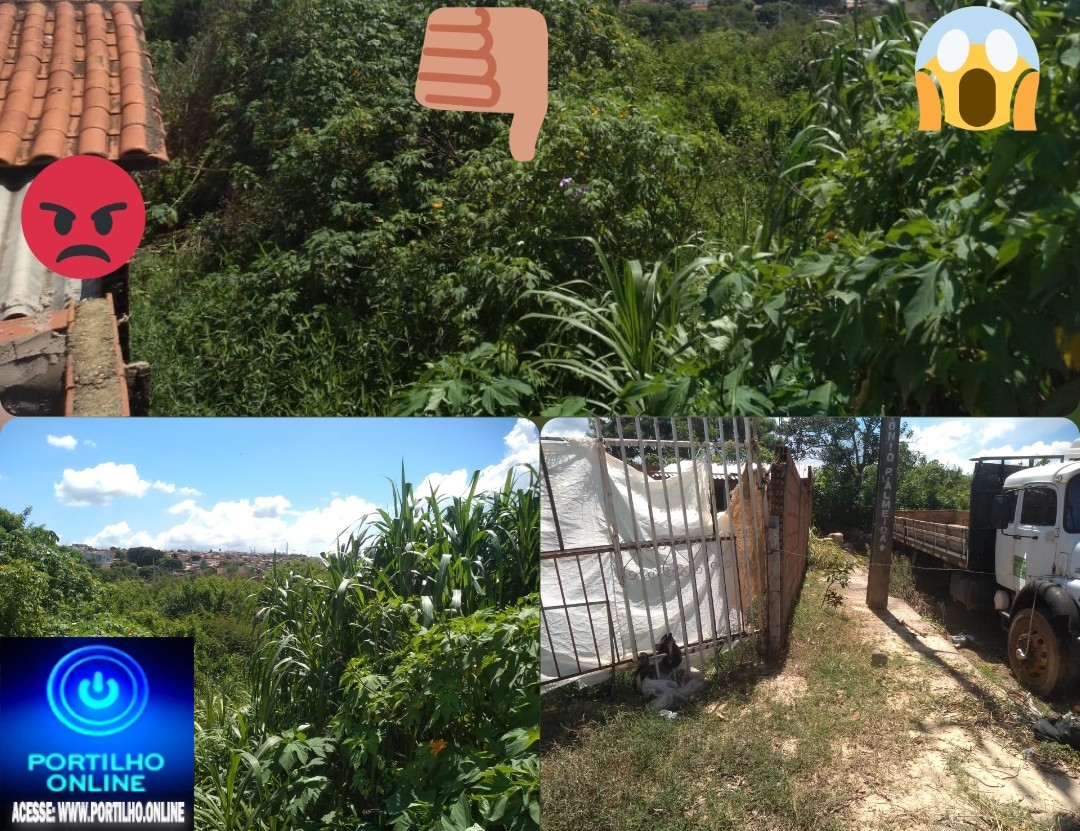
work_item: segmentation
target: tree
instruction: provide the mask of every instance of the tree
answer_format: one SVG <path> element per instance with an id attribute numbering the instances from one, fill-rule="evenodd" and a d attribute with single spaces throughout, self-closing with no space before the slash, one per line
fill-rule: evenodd
<path id="1" fill-rule="evenodd" d="M 0 610 L 0 635 L 31 634 L 47 634 L 47 619 L 65 609 L 93 600 L 96 595 L 96 585 L 90 570 L 75 550 L 60 545 L 58 535 L 43 526 L 30 524 L 28 520 L 32 510 L 28 507 L 17 513 L 0 508 Z"/>
<path id="2" fill-rule="evenodd" d="M 876 465 L 879 449 L 881 418 L 846 418 L 809 417 L 782 420 L 779 430 L 796 458 L 811 458 L 819 460 L 824 466 L 860 479 L 868 466 Z M 901 440 L 912 437 L 911 429 L 901 430 Z"/>
<path id="3" fill-rule="evenodd" d="M 126 555 L 127 561 L 136 565 L 148 567 L 153 566 L 161 561 L 165 556 L 164 552 L 151 547 L 135 547 L 127 550 Z"/>
<path id="4" fill-rule="evenodd" d="M 837 418 L 809 417 L 782 420 L 779 427 L 798 460 L 814 459 L 821 463 L 814 485 L 813 523 L 821 531 L 868 527 L 873 519 L 880 437 L 881 418 Z M 914 434 L 909 426 L 902 425 L 898 475 L 901 479 L 905 472 L 915 466 L 919 458 L 906 442 Z"/>
<path id="5" fill-rule="evenodd" d="M 115 561 L 109 568 L 101 570 L 100 574 L 103 581 L 110 583 L 125 580 L 132 580 L 137 579 L 138 575 L 137 567 L 132 563 L 121 561 Z"/>
<path id="6" fill-rule="evenodd" d="M 182 561 L 174 555 L 166 555 L 157 561 L 158 567 L 166 571 L 176 572 L 183 571 L 184 565 Z"/>
<path id="7" fill-rule="evenodd" d="M 897 491 L 897 507 L 901 510 L 923 510 L 952 509 L 965 510 L 969 507 L 971 480 L 971 475 L 963 472 L 958 468 L 946 466 L 935 460 L 928 460 L 919 453 L 919 461 L 912 469 L 901 471 Z"/>

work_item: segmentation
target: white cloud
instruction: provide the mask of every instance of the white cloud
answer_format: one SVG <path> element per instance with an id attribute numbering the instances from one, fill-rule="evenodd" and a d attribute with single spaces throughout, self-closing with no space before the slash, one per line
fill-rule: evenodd
<path id="1" fill-rule="evenodd" d="M 179 487 L 178 486 L 158 480 L 153 483 L 153 488 L 168 494 L 172 494 L 176 493 L 187 496 L 202 496 L 202 492 L 190 487 Z"/>
<path id="2" fill-rule="evenodd" d="M 1025 444 L 1017 448 L 1010 444 L 1000 445 L 995 447 L 979 449 L 971 455 L 984 456 L 1027 456 L 1034 457 L 1037 463 L 1042 456 L 1059 456 L 1064 454 L 1071 444 L 1070 440 L 1060 440 L 1047 443 L 1041 440 L 1031 443 Z M 974 465 L 969 465 L 967 469 L 971 469 Z"/>
<path id="3" fill-rule="evenodd" d="M 942 464 L 957 467 L 966 472 L 972 472 L 974 468 L 973 458 L 1012 455 L 1026 456 L 1061 455 L 1071 443 L 1067 440 L 1047 442 L 1041 440 L 1019 446 L 1014 442 L 1020 429 L 1025 424 L 1003 419 L 987 419 L 948 420 L 928 427 L 913 426 L 913 437 L 909 443 L 913 449 Z M 1011 436 L 1014 440 L 996 444 L 993 442 Z"/>
<path id="4" fill-rule="evenodd" d="M 362 520 L 375 512 L 378 506 L 354 495 L 341 496 L 335 492 L 329 504 L 307 510 L 297 510 L 284 495 L 265 495 L 252 498 L 218 502 L 209 508 L 200 507 L 195 499 L 184 499 L 167 508 L 167 513 L 177 518 L 175 525 L 158 533 L 135 532 L 125 523 L 108 526 L 90 539 L 124 547 L 146 545 L 165 550 L 185 548 L 195 550 L 217 549 L 247 551 L 253 548 L 260 552 L 289 551 L 293 553 L 316 554 L 335 550 L 338 542 L 344 543 Z M 527 475 L 523 465 L 539 466 L 539 438 L 534 423 L 520 418 L 504 438 L 505 451 L 502 460 L 480 471 L 478 490 L 493 490 L 501 488 L 509 470 L 520 471 L 522 485 Z M 463 469 L 447 473 L 431 473 L 417 488 L 417 494 L 426 495 L 434 486 L 441 497 L 467 493 L 469 471 Z M 141 482 L 143 492 L 152 487 L 167 492 L 162 482 Z M 185 495 L 185 488 L 174 488 L 176 493 Z"/>
<path id="5" fill-rule="evenodd" d="M 271 497 L 257 497 L 254 501 L 254 510 L 253 515 L 257 518 L 275 518 L 283 516 L 292 505 L 284 496 L 278 495 Z"/>
<path id="6" fill-rule="evenodd" d="M 152 484 L 140 478 L 135 465 L 106 462 L 93 467 L 77 471 L 69 468 L 64 470 L 61 482 L 54 483 L 54 493 L 61 503 L 69 506 L 102 505 L 110 504 L 115 498 L 127 496 L 143 497 L 150 488 Z"/>
<path id="7" fill-rule="evenodd" d="M 112 546 L 128 547 L 127 541 L 132 535 L 130 527 L 125 520 L 115 524 L 109 525 L 96 534 L 82 541 L 96 548 L 108 548 Z"/>
<path id="8" fill-rule="evenodd" d="M 589 425 L 589 420 L 585 418 L 554 418 L 544 424 L 543 431 L 543 437 L 557 436 L 571 438 L 582 438 L 586 436 Z"/>
<path id="9" fill-rule="evenodd" d="M 1007 419 L 988 419 L 985 427 L 983 429 L 979 441 L 984 444 L 1007 434 L 1016 428 L 1015 422 Z"/>
<path id="10" fill-rule="evenodd" d="M 925 427 L 913 426 L 913 435 L 909 443 L 910 447 L 932 459 L 955 465 L 963 456 L 957 453 L 958 447 L 969 440 L 974 432 L 971 420 L 954 420 L 943 422 Z"/>
<path id="11" fill-rule="evenodd" d="M 504 438 L 506 453 L 501 461 L 480 470 L 477 492 L 500 490 L 510 469 L 517 469 L 515 481 L 522 485 L 527 483 L 528 474 L 524 466 L 531 465 L 534 469 L 539 467 L 539 438 L 535 425 L 527 419 L 518 419 L 511 431 Z M 463 496 L 469 491 L 471 470 L 459 469 L 448 473 L 432 472 L 416 487 L 417 496 L 425 497 L 434 491 L 440 497 Z"/>
<path id="12" fill-rule="evenodd" d="M 93 448 L 97 448 L 97 444 L 93 440 L 85 439 L 82 442 L 83 445 Z"/>
<path id="13" fill-rule="evenodd" d="M 333 499 L 329 505 L 305 511 L 292 510 L 289 500 L 279 495 L 219 502 L 208 508 L 200 508 L 193 499 L 183 500 L 167 509 L 169 514 L 183 518 L 180 522 L 158 533 L 135 532 L 124 522 L 105 528 L 90 540 L 109 539 L 108 544 L 126 547 L 145 545 L 165 550 L 180 549 L 205 550 L 209 549 L 268 552 L 288 550 L 293 553 L 316 554 L 334 550 L 340 533 L 349 529 L 376 509 L 375 505 L 355 496 Z"/>
<path id="14" fill-rule="evenodd" d="M 78 441 L 73 435 L 57 436 L 50 434 L 46 438 L 47 443 L 51 446 L 68 450 L 73 450 L 78 446 Z"/>

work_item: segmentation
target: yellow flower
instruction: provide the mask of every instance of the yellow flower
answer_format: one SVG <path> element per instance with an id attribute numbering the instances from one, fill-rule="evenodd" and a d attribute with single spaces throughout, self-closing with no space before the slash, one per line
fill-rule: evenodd
<path id="1" fill-rule="evenodd" d="M 440 739 L 430 742 L 430 747 L 431 753 L 434 757 L 436 755 L 447 747 L 447 741 Z"/>
<path id="2" fill-rule="evenodd" d="M 436 210 L 440 210 L 444 204 L 442 200 L 434 200 L 432 203 L 432 207 Z"/>

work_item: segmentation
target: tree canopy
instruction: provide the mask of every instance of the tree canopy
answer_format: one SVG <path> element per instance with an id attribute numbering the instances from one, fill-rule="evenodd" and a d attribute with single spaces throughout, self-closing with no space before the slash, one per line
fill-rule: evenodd
<path id="1" fill-rule="evenodd" d="M 798 458 L 817 458 L 823 464 L 815 471 L 813 500 L 813 523 L 822 533 L 850 529 L 867 530 L 872 523 L 876 501 L 877 471 L 880 442 L 881 418 L 850 418 L 829 419 L 807 418 L 781 422 L 789 426 L 788 439 Z M 908 425 L 902 423 L 896 497 L 896 510 L 945 509 L 967 509 L 970 495 L 971 475 L 926 457 L 909 446 L 913 433 Z"/>

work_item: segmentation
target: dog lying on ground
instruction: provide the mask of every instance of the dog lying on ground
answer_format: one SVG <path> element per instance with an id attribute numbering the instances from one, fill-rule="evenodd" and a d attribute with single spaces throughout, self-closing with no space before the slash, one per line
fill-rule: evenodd
<path id="1" fill-rule="evenodd" d="M 668 632 L 655 646 L 656 654 L 664 655 L 659 664 L 659 672 L 681 684 L 686 681 L 686 670 L 682 667 L 683 659 L 683 652 L 676 642 L 672 634 Z"/>
<path id="2" fill-rule="evenodd" d="M 683 652 L 669 632 L 656 646 L 656 652 L 651 655 L 645 651 L 639 653 L 634 674 L 634 685 L 636 690 L 649 700 L 648 708 L 666 710 L 678 702 L 694 698 L 705 689 L 705 680 L 701 672 L 689 670 L 683 666 Z"/>
<path id="3" fill-rule="evenodd" d="M 647 681 L 662 682 L 665 689 L 671 685 L 680 686 L 687 680 L 687 672 L 683 665 L 683 652 L 669 631 L 655 646 L 655 653 L 651 655 L 645 651 L 639 653 L 634 676 L 634 683 L 636 691 L 643 692 L 646 686 L 658 687 L 658 684 L 646 685 Z"/>

